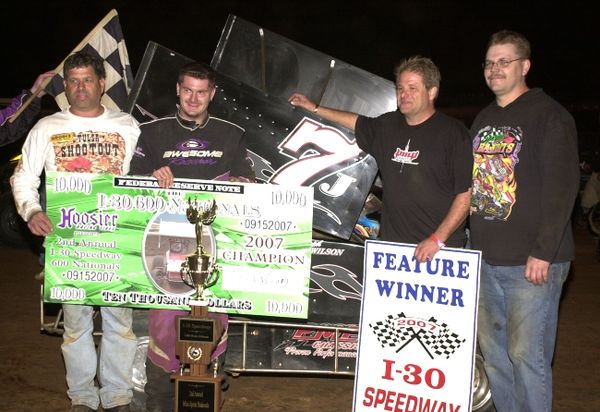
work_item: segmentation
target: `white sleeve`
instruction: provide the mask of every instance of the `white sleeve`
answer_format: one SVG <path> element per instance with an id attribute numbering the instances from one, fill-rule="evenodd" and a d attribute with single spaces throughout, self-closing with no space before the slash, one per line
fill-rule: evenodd
<path id="1" fill-rule="evenodd" d="M 47 157 L 47 151 L 52 149 L 40 127 L 34 127 L 28 135 L 22 148 L 22 156 L 10 180 L 13 194 L 17 210 L 21 217 L 26 221 L 36 212 L 42 211 L 42 207 L 40 203 L 39 194 L 40 177 L 45 165 Z"/>

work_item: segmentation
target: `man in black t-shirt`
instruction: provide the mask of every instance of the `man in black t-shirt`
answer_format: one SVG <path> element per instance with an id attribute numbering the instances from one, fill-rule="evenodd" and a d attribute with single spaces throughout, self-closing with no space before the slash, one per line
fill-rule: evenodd
<path id="1" fill-rule="evenodd" d="M 417 56 L 403 61 L 395 68 L 398 110 L 373 118 L 320 106 L 312 102 L 304 94 L 296 93 L 289 98 L 289 102 L 355 131 L 358 146 L 376 159 L 384 187 L 381 232 L 382 240 L 416 244 L 415 257 L 420 263 L 432 258 L 442 246 L 462 247 L 466 244 L 465 220 L 468 213 L 471 193 L 472 151 L 468 131 L 462 123 L 436 110 L 434 103 L 438 95 L 441 76 L 439 70 L 430 59 Z"/>

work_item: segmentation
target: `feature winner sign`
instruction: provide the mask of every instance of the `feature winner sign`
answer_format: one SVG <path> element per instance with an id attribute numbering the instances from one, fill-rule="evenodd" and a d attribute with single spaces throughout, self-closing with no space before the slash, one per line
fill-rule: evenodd
<path id="1" fill-rule="evenodd" d="M 211 256 L 219 270 L 219 282 L 204 292 L 212 311 L 280 317 L 306 318 L 308 313 L 308 292 L 310 279 L 313 196 L 312 188 L 275 185 L 177 179 L 169 190 L 161 189 L 154 178 L 104 175 L 100 174 L 50 172 L 47 176 L 47 214 L 54 226 L 53 231 L 46 238 L 44 298 L 46 302 L 142 308 L 189 309 L 188 302 L 196 290 L 183 280 L 180 271 L 182 263 L 197 250 L 197 238 L 201 238 L 203 252 Z M 186 211 L 190 202 L 207 207 L 216 202 L 217 214 L 213 224 L 202 226 L 202 235 L 198 236 L 194 225 L 187 220 Z"/>
<path id="2" fill-rule="evenodd" d="M 476 346 L 476 327 L 480 261 L 480 251 L 445 248 L 437 253 L 432 261 L 420 263 L 413 257 L 416 246 L 368 240 L 365 245 L 363 292 L 360 322 L 358 355 L 354 391 L 354 411 L 435 412 L 470 411 Z"/>

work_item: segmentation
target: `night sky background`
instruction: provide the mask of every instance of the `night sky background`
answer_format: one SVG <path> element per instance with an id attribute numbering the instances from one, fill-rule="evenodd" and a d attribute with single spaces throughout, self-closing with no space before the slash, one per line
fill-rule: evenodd
<path id="1" fill-rule="evenodd" d="M 301 1 L 263 0 L 177 1 L 36 1 L 4 1 L 0 7 L 3 31 L 3 79 L 0 85 L 0 97 L 12 97 L 23 88 L 29 88 L 38 73 L 55 68 L 99 21 L 113 8 L 118 11 L 134 75 L 150 40 L 189 57 L 209 64 L 229 13 L 297 42 L 385 78 L 393 81 L 393 66 L 403 58 L 417 54 L 432 58 L 441 69 L 442 81 L 438 107 L 481 107 L 493 98 L 484 83 L 481 66 L 489 34 L 504 27 L 524 33 L 532 44 L 532 69 L 528 77 L 529 87 L 541 87 L 571 110 L 591 112 L 586 127 L 598 127 L 600 55 L 598 44 L 600 34 L 598 13 L 591 10 L 590 2 L 577 0 L 557 2 L 509 1 L 429 1 L 425 0 L 367 1 L 307 0 Z"/>

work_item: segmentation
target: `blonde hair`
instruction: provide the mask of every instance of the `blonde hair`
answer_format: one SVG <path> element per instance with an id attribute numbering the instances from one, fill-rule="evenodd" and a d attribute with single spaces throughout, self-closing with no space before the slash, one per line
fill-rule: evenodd
<path id="1" fill-rule="evenodd" d="M 438 67 L 433 62 L 431 59 L 417 55 L 403 60 L 394 68 L 394 74 L 397 82 L 402 72 L 413 72 L 419 74 L 423 79 L 424 84 L 427 89 L 431 89 L 433 86 L 439 88 L 441 80 L 441 74 Z"/>

